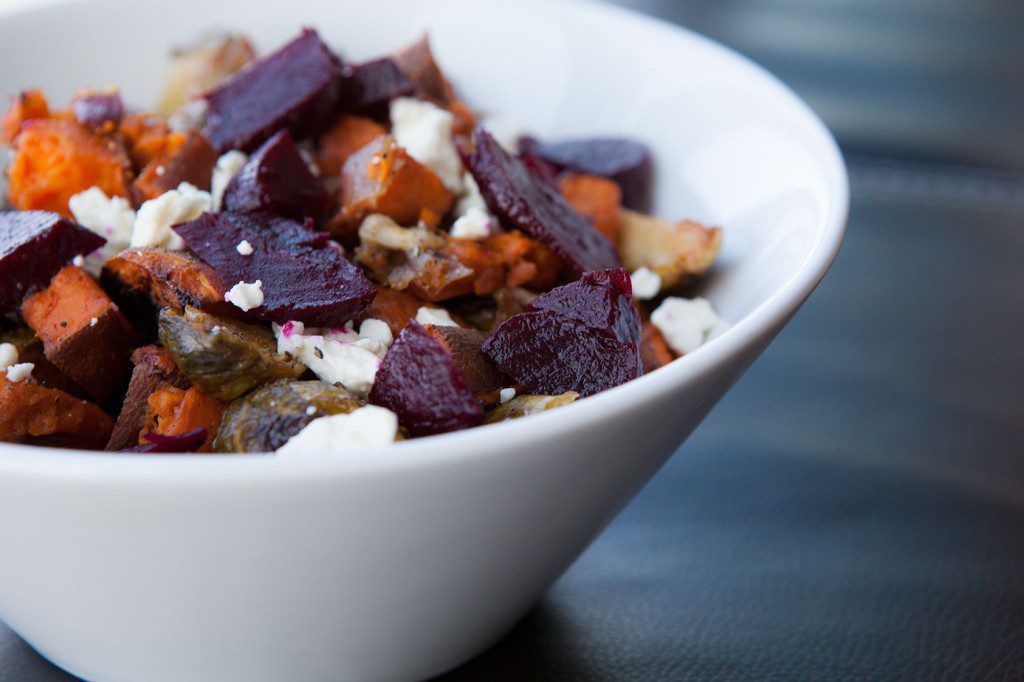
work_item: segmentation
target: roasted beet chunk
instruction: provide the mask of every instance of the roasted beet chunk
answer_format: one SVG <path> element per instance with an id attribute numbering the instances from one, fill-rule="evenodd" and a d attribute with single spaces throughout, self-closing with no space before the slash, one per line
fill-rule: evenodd
<path id="1" fill-rule="evenodd" d="M 311 29 L 305 29 L 300 36 L 275 52 L 248 65 L 206 97 L 209 106 L 207 120 L 203 132 L 218 151 L 233 149 L 251 151 L 281 128 L 287 128 L 298 137 L 316 134 L 332 120 L 341 90 L 341 62 Z"/>
<path id="2" fill-rule="evenodd" d="M 118 91 L 111 92 L 92 92 L 77 96 L 73 100 L 71 106 L 72 112 L 79 123 L 98 128 L 102 128 L 108 125 L 113 126 L 118 124 L 124 115 L 124 107 Z"/>
<path id="3" fill-rule="evenodd" d="M 569 206 L 556 189 L 537 177 L 519 160 L 512 157 L 483 129 L 477 128 L 474 134 L 475 148 L 472 153 L 464 153 L 464 161 L 477 183 L 489 209 L 499 218 L 506 229 L 518 229 L 542 242 L 558 255 L 577 273 L 619 267 L 619 258 L 612 243 L 597 231 L 588 220 Z"/>
<path id="4" fill-rule="evenodd" d="M 483 423 L 484 412 L 463 374 L 446 348 L 413 319 L 406 326 L 388 352 L 380 366 L 368 397 L 371 403 L 388 408 L 397 414 L 402 425 L 414 436 L 423 436 L 465 429 Z"/>
<path id="5" fill-rule="evenodd" d="M 1 211 L 0 216 L 0 315 L 16 308 L 25 295 L 36 289 L 46 286 L 54 275 L 75 256 L 90 253 L 105 243 L 103 238 L 55 213 L 40 211 Z"/>
<path id="6" fill-rule="evenodd" d="M 201 427 L 182 434 L 174 435 L 169 435 L 152 432 L 144 434 L 145 443 L 126 449 L 130 452 L 145 453 L 161 453 L 165 454 L 180 453 L 195 453 L 204 443 L 208 437 L 207 428 Z"/>
<path id="7" fill-rule="evenodd" d="M 281 130 L 259 148 L 227 186 L 223 199 L 224 210 L 245 211 L 265 209 L 297 219 L 306 217 L 319 218 L 328 208 L 330 199 L 320 182 L 311 172 L 287 130 Z"/>
<path id="8" fill-rule="evenodd" d="M 647 147 L 640 142 L 622 138 L 593 138 L 568 140 L 551 143 L 545 143 L 526 136 L 519 141 L 522 154 L 535 156 L 561 170 L 605 177 L 617 183 L 623 192 L 623 206 L 644 212 L 648 207 L 649 187 L 651 179 L 651 156 Z"/>
<path id="9" fill-rule="evenodd" d="M 628 273 L 623 269 L 588 272 L 580 280 L 553 290 L 537 298 L 521 313 L 513 316 L 500 325 L 484 344 L 482 351 L 529 393 L 555 395 L 569 391 L 588 396 L 629 381 L 642 373 L 640 353 L 641 323 L 639 314 L 631 301 L 631 287 Z"/>
<path id="10" fill-rule="evenodd" d="M 322 232 L 316 232 L 301 224 L 266 211 L 244 213 L 224 212 L 216 214 L 206 213 L 193 221 L 175 226 L 174 230 L 182 237 L 190 249 L 213 268 L 226 284 L 262 282 L 263 304 L 249 311 L 251 316 L 280 323 L 296 320 L 311 326 L 337 327 L 352 319 L 369 305 L 375 294 L 375 288 L 357 267 L 344 258 L 343 249 Z M 253 252 L 237 247 L 244 241 L 248 242 Z"/>
<path id="11" fill-rule="evenodd" d="M 342 100 L 342 108 L 345 112 L 363 115 L 378 119 L 387 119 L 389 102 L 395 98 L 412 96 L 416 91 L 416 86 L 406 73 L 399 68 L 395 61 L 389 58 L 383 58 L 353 66 L 345 78 Z"/>

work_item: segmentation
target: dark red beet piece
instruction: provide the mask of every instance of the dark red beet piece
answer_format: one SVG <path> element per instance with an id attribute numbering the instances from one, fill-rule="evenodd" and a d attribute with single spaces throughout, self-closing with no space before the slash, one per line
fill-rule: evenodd
<path id="1" fill-rule="evenodd" d="M 594 228 L 590 221 L 570 207 L 556 189 L 537 177 L 518 159 L 512 157 L 484 130 L 478 127 L 474 133 L 475 147 L 472 153 L 462 152 L 464 162 L 476 181 L 490 211 L 499 218 L 505 228 L 510 230 L 517 229 L 541 241 L 567 263 L 577 274 L 588 271 L 620 267 L 620 262 L 613 244 Z"/>
<path id="2" fill-rule="evenodd" d="M 554 188 L 558 188 L 558 171 L 555 167 L 534 154 L 524 154 L 519 157 L 526 168 L 535 176 Z"/>
<path id="3" fill-rule="evenodd" d="M 116 125 L 120 122 L 124 114 L 124 108 L 119 93 L 115 91 L 106 93 L 90 93 L 75 97 L 71 104 L 71 109 L 77 121 L 85 126 L 100 127 L 108 123 Z"/>
<path id="4" fill-rule="evenodd" d="M 320 182 L 311 172 L 287 130 L 281 130 L 264 143 L 250 158 L 240 171 L 229 183 L 224 193 L 223 204 L 225 210 L 236 211 L 247 211 L 265 209 L 300 220 L 306 217 L 320 218 L 330 206 L 330 198 Z"/>
<path id="5" fill-rule="evenodd" d="M 380 366 L 368 397 L 372 404 L 388 408 L 398 415 L 400 422 L 412 436 L 423 436 L 459 430 L 479 425 L 484 420 L 484 412 L 463 374 L 448 351 L 415 320 L 410 320 L 388 352 Z"/>
<path id="6" fill-rule="evenodd" d="M 208 436 L 206 427 L 201 427 L 179 435 L 168 435 L 151 432 L 146 433 L 141 437 L 149 442 L 129 448 L 124 451 L 139 453 L 160 453 L 164 454 L 181 453 L 195 453 L 203 444 Z"/>
<path id="7" fill-rule="evenodd" d="M 315 134 L 332 120 L 341 92 L 341 61 L 321 40 L 313 29 L 304 29 L 300 36 L 273 53 L 249 64 L 222 85 L 205 96 L 208 103 L 207 122 L 202 132 L 220 152 L 237 149 L 250 152 L 281 128 L 287 128 L 298 138 Z"/>
<path id="8" fill-rule="evenodd" d="M 576 139 L 550 143 L 544 143 L 530 137 L 522 137 L 520 141 L 520 151 L 525 155 L 533 155 L 556 167 L 559 171 L 566 170 L 605 177 L 617 183 L 622 189 L 624 206 L 641 211 L 648 209 L 651 174 L 651 155 L 645 144 L 625 138 L 596 138 Z"/>
<path id="9" fill-rule="evenodd" d="M 416 85 L 394 60 L 389 58 L 382 58 L 351 67 L 350 72 L 345 76 L 342 100 L 342 110 L 348 113 L 363 115 L 377 119 L 387 119 L 391 100 L 400 97 L 410 97 L 416 93 Z"/>
<path id="10" fill-rule="evenodd" d="M 47 286 L 54 275 L 76 256 L 90 253 L 104 244 L 106 240 L 58 214 L 44 211 L 1 211 L 0 216 L 0 315 L 16 308 L 25 296 L 34 290 Z"/>
<path id="11" fill-rule="evenodd" d="M 537 298 L 521 313 L 513 316 L 500 325 L 484 344 L 482 351 L 529 393 L 554 395 L 573 390 L 587 397 L 642 375 L 640 352 L 641 319 L 631 300 L 631 287 L 628 273 L 623 269 L 588 272 L 580 280 L 557 288 Z"/>
<path id="12" fill-rule="evenodd" d="M 268 211 L 205 213 L 196 220 L 174 226 L 189 248 L 213 268 L 226 284 L 261 281 L 264 300 L 262 305 L 249 311 L 248 315 L 282 324 L 293 319 L 317 327 L 339 327 L 363 311 L 373 300 L 377 290 L 359 268 L 345 259 L 342 247 L 330 240 L 329 235 Z M 248 241 L 254 251 L 249 255 L 241 255 L 236 248 L 242 240 Z"/>

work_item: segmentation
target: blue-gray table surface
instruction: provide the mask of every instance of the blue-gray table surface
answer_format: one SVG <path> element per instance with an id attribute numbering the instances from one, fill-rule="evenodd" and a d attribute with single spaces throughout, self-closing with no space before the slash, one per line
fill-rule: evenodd
<path id="1" fill-rule="evenodd" d="M 727 0 L 695 2 L 636 0 L 625 3 L 702 30 L 763 62 L 804 95 L 836 130 L 850 163 L 854 198 L 848 236 L 833 269 L 802 311 L 688 442 L 522 623 L 497 646 L 444 680 L 879 679 L 1024 679 L 1024 225 L 1024 5 L 953 0 L 886 2 L 880 0 Z M 0 624 L 0 680 L 7 682 L 70 680 Z"/>

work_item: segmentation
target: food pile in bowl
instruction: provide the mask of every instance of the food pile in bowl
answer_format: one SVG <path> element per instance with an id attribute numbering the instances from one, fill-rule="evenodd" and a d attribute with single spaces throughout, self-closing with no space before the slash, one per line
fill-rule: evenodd
<path id="1" fill-rule="evenodd" d="M 719 228 L 646 216 L 652 158 L 643 143 L 619 138 L 554 140 L 498 139 L 456 93 L 423 40 L 394 55 L 358 64 L 345 62 L 310 29 L 279 49 L 259 59 L 244 36 L 215 36 L 172 55 L 160 105 L 152 113 L 126 108 L 117 90 L 80 91 L 66 109 L 53 109 L 39 90 L 21 92 L 2 119 L 4 205 L 0 224 L 0 441 L 132 452 L 276 452 L 281 456 L 317 455 L 464 429 L 557 408 L 651 372 L 702 345 L 721 324 L 709 302 L 680 293 L 713 266 L 722 239 Z"/>

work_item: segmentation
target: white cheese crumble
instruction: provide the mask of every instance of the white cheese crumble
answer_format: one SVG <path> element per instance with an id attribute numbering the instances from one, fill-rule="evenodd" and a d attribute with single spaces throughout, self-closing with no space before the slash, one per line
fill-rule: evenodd
<path id="1" fill-rule="evenodd" d="M 74 265 L 84 268 L 92 274 L 98 275 L 103 263 L 128 247 L 130 242 L 136 217 L 136 213 L 127 200 L 121 197 L 107 197 L 103 190 L 97 187 L 93 187 L 69 197 L 68 204 L 76 222 L 107 240 L 105 245 Z"/>
<path id="2" fill-rule="evenodd" d="M 647 300 L 655 298 L 660 292 L 662 281 L 659 275 L 645 266 L 642 266 L 633 272 L 630 277 L 631 281 L 633 298 L 641 300 Z"/>
<path id="3" fill-rule="evenodd" d="M 96 326 L 97 323 L 98 325 L 98 317 L 92 317 L 90 320 L 90 327 Z"/>
<path id="4" fill-rule="evenodd" d="M 678 353 L 683 354 L 692 352 L 702 345 L 709 337 L 711 333 L 722 322 L 708 300 L 701 298 L 687 299 L 676 297 L 667 297 L 651 315 L 651 321 L 660 330 L 669 346 Z"/>
<path id="5" fill-rule="evenodd" d="M 377 341 L 386 348 L 390 348 L 393 343 L 394 339 L 393 333 L 387 323 L 381 320 L 373 318 L 368 318 L 361 323 L 358 333 L 361 337 Z"/>
<path id="6" fill-rule="evenodd" d="M 131 236 L 130 247 L 159 247 L 175 250 L 185 249 L 184 241 L 171 229 L 173 225 L 193 220 L 212 209 L 212 199 L 210 193 L 199 190 L 189 183 L 181 183 L 177 189 L 166 192 L 158 197 L 144 202 L 138 211 Z"/>
<path id="7" fill-rule="evenodd" d="M 237 175 L 248 160 L 248 156 L 241 151 L 231 150 L 219 157 L 215 165 L 211 178 L 211 190 L 212 210 L 217 212 L 221 209 L 224 192 L 232 179 Z"/>
<path id="8" fill-rule="evenodd" d="M 504 404 L 510 401 L 515 397 L 516 393 L 515 388 L 509 387 L 500 390 L 499 395 L 500 404 Z"/>
<path id="9" fill-rule="evenodd" d="M 6 368 L 6 376 L 9 381 L 14 382 L 21 382 L 29 379 L 34 368 L 34 363 L 17 363 Z"/>
<path id="10" fill-rule="evenodd" d="M 241 281 L 234 285 L 224 296 L 224 300 L 231 303 L 242 310 L 245 311 L 261 306 L 264 300 L 264 294 L 262 290 L 262 280 L 257 280 L 253 283 L 248 283 Z"/>
<path id="11" fill-rule="evenodd" d="M 252 255 L 254 251 L 251 243 L 247 240 L 242 239 L 236 246 L 236 250 L 240 255 L 247 256 Z"/>
<path id="12" fill-rule="evenodd" d="M 397 143 L 401 146 L 416 160 L 434 171 L 445 185 L 457 195 L 462 191 L 462 164 L 452 136 L 454 118 L 452 114 L 431 103 L 411 98 L 395 98 L 390 105 L 390 116 L 393 134 Z"/>
<path id="13" fill-rule="evenodd" d="M 17 364 L 19 355 L 17 349 L 13 344 L 7 343 L 0 343 L 0 370 L 5 370 L 13 365 Z"/>
<path id="14" fill-rule="evenodd" d="M 445 326 L 459 326 L 451 317 L 447 310 L 423 306 L 418 309 L 415 320 L 422 325 Z"/>
<path id="15" fill-rule="evenodd" d="M 280 326 L 273 325 L 278 353 L 285 353 L 299 360 L 322 380 L 334 384 L 340 384 L 354 393 L 365 395 L 373 384 L 378 368 L 388 349 L 388 345 L 378 338 L 380 330 L 371 325 L 367 335 L 363 335 L 365 323 L 357 333 L 350 321 L 344 328 L 329 330 L 306 329 L 302 323 L 293 321 Z"/>
<path id="16" fill-rule="evenodd" d="M 72 264 L 76 267 L 83 267 L 85 264 L 85 258 L 81 255 L 76 255 L 72 260 Z"/>
<path id="17" fill-rule="evenodd" d="M 450 235 L 455 238 L 474 240 L 486 239 L 490 234 L 493 222 L 492 216 L 484 210 L 473 207 L 464 214 L 456 219 L 450 230 Z"/>
<path id="18" fill-rule="evenodd" d="M 361 448 L 385 445 L 394 442 L 398 432 L 398 419 L 394 413 L 384 408 L 370 405 L 359 408 L 350 413 L 327 416 L 314 419 L 277 450 L 277 455 L 293 458 L 316 458 L 323 455 L 337 455 Z"/>

